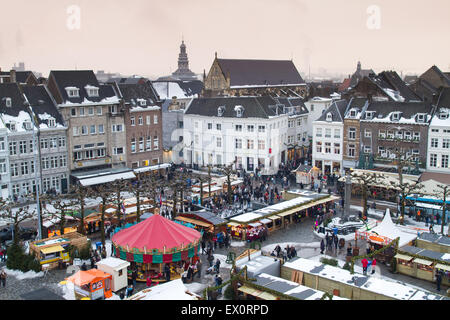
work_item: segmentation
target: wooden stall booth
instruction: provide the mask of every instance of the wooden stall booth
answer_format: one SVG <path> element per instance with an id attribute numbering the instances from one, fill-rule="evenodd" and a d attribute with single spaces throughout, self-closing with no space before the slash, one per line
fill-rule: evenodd
<path id="1" fill-rule="evenodd" d="M 91 300 L 105 299 L 112 297 L 112 288 L 111 286 L 112 278 L 111 274 L 106 273 L 100 270 L 94 268 L 86 271 L 79 270 L 77 273 L 66 279 L 74 284 L 74 292 L 76 300 L 81 300 L 87 298 Z"/>
<path id="2" fill-rule="evenodd" d="M 51 269 L 59 267 L 61 263 L 69 262 L 71 258 L 67 249 L 69 245 L 73 246 L 79 249 L 85 247 L 88 243 L 87 237 L 76 232 L 72 232 L 64 235 L 40 240 L 30 243 L 30 251 L 39 261 L 41 265 L 47 269 Z"/>
<path id="3" fill-rule="evenodd" d="M 116 292 L 122 289 L 127 287 L 128 281 L 127 273 L 127 269 L 130 265 L 130 262 L 118 258 L 112 257 L 107 258 L 103 259 L 96 263 L 97 269 L 111 275 L 111 279 L 112 283 L 111 287 L 113 292 Z"/>
<path id="4" fill-rule="evenodd" d="M 160 215 L 156 214 L 137 224 L 125 229 L 121 230 L 113 235 L 111 240 L 113 248 L 114 256 L 131 263 L 130 269 L 137 269 L 137 281 L 148 281 L 148 279 L 155 283 L 167 281 L 163 273 L 165 265 L 169 265 L 171 272 L 170 279 L 175 279 L 180 278 L 186 266 L 195 261 L 198 257 L 202 235 L 197 231 L 165 218 Z"/>
<path id="5" fill-rule="evenodd" d="M 137 201 L 136 197 L 134 197 L 123 200 L 122 205 L 120 209 L 120 214 L 121 220 L 125 219 L 125 223 L 132 223 L 136 222 L 137 216 Z M 140 202 L 140 214 L 149 213 L 154 213 L 154 204 L 152 200 L 145 197 L 142 197 L 139 202 Z M 117 205 L 109 204 L 105 212 L 109 220 L 114 224 L 118 224 L 119 222 L 118 218 Z M 101 204 L 99 210 L 101 212 Z"/>
<path id="6" fill-rule="evenodd" d="M 179 213 L 175 220 L 181 221 L 193 224 L 196 230 L 201 230 L 206 234 L 206 239 L 211 239 L 221 233 L 226 231 L 226 227 L 227 221 L 219 216 L 205 210 L 198 211 L 192 211 L 183 213 Z"/>

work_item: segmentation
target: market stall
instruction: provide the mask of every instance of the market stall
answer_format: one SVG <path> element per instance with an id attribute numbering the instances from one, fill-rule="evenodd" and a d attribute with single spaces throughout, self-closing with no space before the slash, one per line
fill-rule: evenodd
<path id="1" fill-rule="evenodd" d="M 193 224 L 198 231 L 202 230 L 206 235 L 206 239 L 211 239 L 221 233 L 226 231 L 226 225 L 227 221 L 219 216 L 205 210 L 198 211 L 192 211 L 183 213 L 179 213 L 175 220 L 187 222 Z"/>
<path id="2" fill-rule="evenodd" d="M 51 269 L 59 267 L 63 263 L 69 262 L 71 259 L 68 250 L 69 245 L 76 247 L 80 249 L 86 246 L 88 242 L 87 237 L 75 232 L 64 234 L 65 235 L 40 240 L 30 243 L 30 253 L 34 255 L 41 265 L 46 266 L 46 269 Z"/>
<path id="3" fill-rule="evenodd" d="M 94 268 L 86 271 L 79 271 L 72 276 L 66 279 L 74 284 L 74 292 L 76 300 L 81 300 L 87 298 L 91 300 L 110 298 L 112 295 L 111 285 L 112 277 L 111 275 L 100 270 Z"/>
<path id="4" fill-rule="evenodd" d="M 127 267 L 130 267 L 130 262 L 117 258 L 113 257 L 107 257 L 109 258 L 103 259 L 96 263 L 97 269 L 102 271 L 111 275 L 112 286 L 111 287 L 113 292 L 116 292 L 126 287 L 128 283 L 127 271 Z"/>
<path id="5" fill-rule="evenodd" d="M 137 269 L 137 281 L 145 281 L 150 277 L 153 282 L 164 282 L 163 272 L 163 268 L 166 263 L 171 267 L 171 279 L 180 278 L 182 273 L 187 265 L 193 262 L 200 249 L 200 243 L 202 236 L 198 231 L 167 219 L 157 214 L 156 214 L 146 220 L 126 229 L 121 230 L 112 236 L 112 243 L 114 254 L 116 257 L 131 263 L 130 269 Z"/>
<path id="6" fill-rule="evenodd" d="M 136 221 L 137 217 L 137 201 L 135 197 L 133 198 L 124 199 L 119 213 L 121 218 L 127 223 L 132 223 Z M 140 216 L 148 212 L 153 213 L 155 208 L 151 200 L 147 198 L 143 197 L 139 200 L 140 206 Z M 117 205 L 108 205 L 105 213 L 109 220 L 114 224 L 119 223 L 117 218 L 118 214 L 117 209 Z M 95 221 L 98 223 L 100 218 Z M 101 205 L 99 209 L 101 212 Z"/>

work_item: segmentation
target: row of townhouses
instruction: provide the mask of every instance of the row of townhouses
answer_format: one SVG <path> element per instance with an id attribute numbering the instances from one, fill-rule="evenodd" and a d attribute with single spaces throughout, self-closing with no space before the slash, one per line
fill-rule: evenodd
<path id="1" fill-rule="evenodd" d="M 52 71 L 44 84 L 18 82 L 13 71 L 0 86 L 0 165 L 2 197 L 16 199 L 36 191 L 36 186 L 41 186 L 43 192 L 65 193 L 71 185 L 83 178 L 110 175 L 119 176 L 134 169 L 160 164 L 163 160 L 162 137 L 162 115 L 160 98 L 149 80 L 138 83 L 99 83 L 93 71 Z"/>

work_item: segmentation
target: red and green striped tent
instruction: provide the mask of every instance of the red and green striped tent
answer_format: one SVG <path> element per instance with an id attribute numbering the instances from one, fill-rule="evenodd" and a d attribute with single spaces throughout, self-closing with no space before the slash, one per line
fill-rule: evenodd
<path id="1" fill-rule="evenodd" d="M 145 263 L 164 263 L 182 261 L 197 255 L 199 248 L 202 235 L 197 231 L 174 222 L 159 215 L 153 215 L 153 216 L 129 228 L 117 232 L 112 238 L 113 249 L 116 257 L 132 262 Z"/>

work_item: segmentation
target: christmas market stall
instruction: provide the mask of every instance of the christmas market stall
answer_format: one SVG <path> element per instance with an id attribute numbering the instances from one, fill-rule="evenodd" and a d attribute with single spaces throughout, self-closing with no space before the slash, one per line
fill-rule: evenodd
<path id="1" fill-rule="evenodd" d="M 373 246 L 376 251 L 390 244 L 395 239 L 399 238 L 398 248 L 402 247 L 406 245 L 411 245 L 413 241 L 417 238 L 417 234 L 404 232 L 397 227 L 392 221 L 389 208 L 387 209 L 384 217 L 381 223 L 368 231 L 366 227 L 361 228 L 355 232 L 355 239 L 362 239 L 368 241 L 369 245 Z M 375 257 L 379 261 L 390 263 L 395 254 L 394 248 L 389 248 Z"/>
<path id="2" fill-rule="evenodd" d="M 182 221 L 189 223 L 195 226 L 195 230 L 202 231 L 207 235 L 205 235 L 206 239 L 211 239 L 226 231 L 226 227 L 227 221 L 219 216 L 205 210 L 200 210 L 198 211 L 194 211 L 179 213 L 175 220 Z"/>
<path id="3" fill-rule="evenodd" d="M 125 229 L 123 229 L 114 234 L 111 239 L 114 255 L 118 258 L 125 260 L 131 263 L 129 273 L 133 270 L 137 270 L 137 281 L 146 281 L 150 278 L 154 283 L 164 282 L 166 278 L 163 275 L 163 269 L 166 264 L 170 266 L 171 274 L 170 279 L 178 279 L 188 266 L 198 260 L 198 253 L 200 249 L 201 233 L 193 229 L 172 221 L 156 214 L 144 221 Z"/>
<path id="4" fill-rule="evenodd" d="M 64 235 L 44 239 L 33 242 L 30 245 L 30 253 L 32 253 L 44 268 L 49 269 L 53 269 L 61 266 L 62 263 L 70 262 L 71 258 L 68 251 L 69 245 L 75 247 L 79 250 L 85 247 L 88 243 L 87 237 L 76 232 L 72 232 Z"/>
<path id="5" fill-rule="evenodd" d="M 112 297 L 112 286 L 111 288 L 112 277 L 111 275 L 95 268 L 85 271 L 80 270 L 72 276 L 69 277 L 65 280 L 72 282 L 74 285 L 74 292 L 76 300 L 80 300 L 88 298 L 91 300 L 104 299 Z"/>
<path id="6" fill-rule="evenodd" d="M 136 221 L 137 217 L 137 202 L 136 197 L 132 197 L 124 200 L 123 201 L 120 207 L 120 213 L 117 212 L 117 205 L 110 204 L 105 211 L 108 218 L 114 224 L 118 224 L 118 217 L 117 219 L 118 213 L 126 223 L 132 223 Z M 140 204 L 140 213 L 141 215 L 148 212 L 153 213 L 154 209 L 153 201 L 145 197 L 142 197 L 139 202 Z M 94 223 L 99 223 L 100 216 Z M 98 210 L 101 211 L 101 206 Z"/>
<path id="7" fill-rule="evenodd" d="M 130 262 L 118 258 L 112 257 L 107 258 L 103 259 L 96 263 L 97 269 L 102 271 L 111 275 L 112 277 L 111 279 L 112 283 L 111 287 L 113 292 L 116 292 L 128 286 L 128 282 L 127 269 L 130 265 Z"/>

